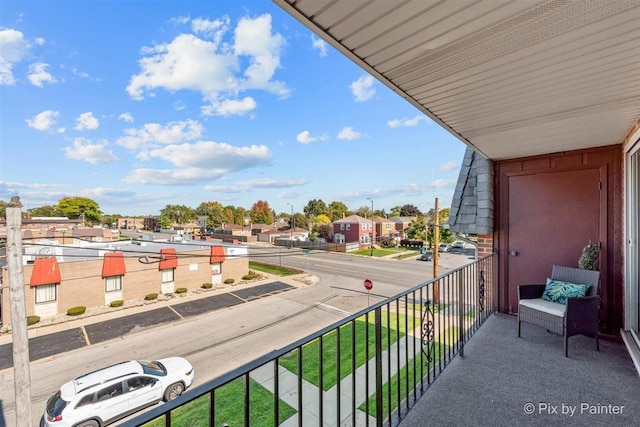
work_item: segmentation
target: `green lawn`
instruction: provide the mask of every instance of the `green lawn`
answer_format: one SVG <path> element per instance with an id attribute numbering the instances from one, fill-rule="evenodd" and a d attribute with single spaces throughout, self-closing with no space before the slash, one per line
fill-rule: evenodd
<path id="1" fill-rule="evenodd" d="M 215 390 L 215 427 L 226 423 L 230 426 L 239 426 L 244 425 L 244 378 L 239 378 Z M 254 381 L 250 379 L 250 426 L 267 427 L 273 426 L 274 416 L 273 394 Z M 210 402 L 209 393 L 173 411 L 171 415 L 171 427 L 189 427 L 209 425 L 209 414 Z M 281 400 L 279 404 L 279 419 L 281 423 L 297 412 L 293 408 Z M 164 419 L 157 419 L 143 425 L 147 427 L 164 427 Z"/>
<path id="2" fill-rule="evenodd" d="M 255 270 L 274 275 L 281 276 L 288 276 L 298 274 L 301 272 L 293 269 L 275 266 L 256 262 L 249 262 L 249 270 Z"/>
<path id="3" fill-rule="evenodd" d="M 398 258 L 403 257 L 411 257 L 419 255 L 419 248 L 411 248 L 399 247 L 397 248 L 374 248 L 373 256 L 379 257 L 388 256 L 396 254 Z M 366 248 L 353 251 L 349 251 L 348 254 L 353 254 L 367 256 L 371 255 L 371 248 Z"/>
<path id="4" fill-rule="evenodd" d="M 420 381 L 420 354 L 416 358 L 416 371 L 413 370 L 413 359 L 409 359 L 405 365 L 392 377 L 390 383 L 383 384 L 383 414 L 389 414 L 389 389 L 391 392 L 391 406 L 394 411 L 398 406 L 399 402 L 398 397 L 398 387 L 400 387 L 400 401 L 406 398 L 407 385 L 407 377 L 408 375 L 409 393 Z M 434 357 L 429 364 L 424 357 L 425 367 L 422 368 L 424 374 L 435 367 L 441 357 L 446 354 L 450 346 L 438 341 L 434 342 Z M 450 327 L 445 332 L 448 336 L 447 341 L 453 345 L 458 336 L 458 327 Z M 369 413 L 372 417 L 376 417 L 376 392 L 368 399 L 369 409 Z M 366 401 L 360 405 L 359 410 L 366 412 Z"/>
<path id="5" fill-rule="evenodd" d="M 361 317 L 355 321 L 356 344 L 355 349 L 355 367 L 352 366 L 352 323 L 344 325 L 340 328 L 340 379 L 347 377 L 358 367 L 364 364 L 366 359 L 366 342 L 365 337 L 367 328 L 365 318 Z M 337 384 L 337 334 L 335 330 L 323 336 L 323 356 L 322 360 L 323 368 L 323 382 L 322 387 L 325 391 Z M 382 311 L 382 345 L 384 349 L 406 334 L 405 321 L 408 322 L 409 329 L 413 329 L 414 318 L 392 312 Z M 303 378 L 316 386 L 320 387 L 319 353 L 320 347 L 319 338 L 303 346 L 302 353 Z M 298 374 L 297 360 L 298 350 L 294 350 L 285 357 L 280 358 L 280 364 L 291 372 Z M 375 335 L 374 314 L 369 316 L 368 334 L 369 358 L 374 357 L 375 347 Z M 389 313 L 390 327 L 390 337 L 387 333 L 387 313 Z M 398 319 L 400 323 L 400 330 L 396 328 Z M 416 325 L 419 323 L 419 319 L 415 319 Z"/>

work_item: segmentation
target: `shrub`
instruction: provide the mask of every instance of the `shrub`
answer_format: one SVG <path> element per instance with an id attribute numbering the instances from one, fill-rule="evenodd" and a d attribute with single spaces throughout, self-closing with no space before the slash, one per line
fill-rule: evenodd
<path id="1" fill-rule="evenodd" d="M 187 292 L 187 288 L 181 287 L 182 288 L 178 288 L 174 291 L 178 294 L 182 294 Z"/>
<path id="2" fill-rule="evenodd" d="M 39 322 L 40 321 L 40 317 L 36 315 L 31 315 L 33 316 L 27 316 L 27 326 L 30 326 L 35 324 Z"/>
<path id="3" fill-rule="evenodd" d="M 243 280 L 251 280 L 256 276 L 249 274 L 247 274 L 242 277 Z"/>
<path id="4" fill-rule="evenodd" d="M 226 284 L 230 284 L 234 283 L 234 279 L 232 278 L 227 278 L 229 279 L 225 279 L 224 282 Z"/>
<path id="5" fill-rule="evenodd" d="M 73 307 L 67 310 L 67 315 L 71 316 L 75 316 L 80 315 L 85 313 L 86 309 L 86 307 L 84 306 L 76 306 L 78 307 Z"/>
<path id="6" fill-rule="evenodd" d="M 148 294 L 143 298 L 148 301 L 157 299 L 158 297 L 158 293 L 150 293 L 152 294 Z"/>
<path id="7" fill-rule="evenodd" d="M 201 288 L 206 289 L 210 289 L 214 286 L 213 285 L 212 283 L 203 283 L 201 287 Z"/>
<path id="8" fill-rule="evenodd" d="M 122 300 L 114 300 L 109 304 L 111 308 L 112 307 L 119 307 L 123 305 L 124 303 L 124 301 Z"/>

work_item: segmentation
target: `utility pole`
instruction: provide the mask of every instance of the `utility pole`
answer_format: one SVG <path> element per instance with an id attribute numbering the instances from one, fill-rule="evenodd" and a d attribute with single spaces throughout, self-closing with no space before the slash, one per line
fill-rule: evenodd
<path id="1" fill-rule="evenodd" d="M 370 198 L 366 198 L 371 201 L 371 230 L 372 228 L 371 237 L 371 241 L 370 250 L 371 248 L 370 256 L 373 256 L 374 252 L 374 247 L 375 231 L 374 218 L 373 220 L 374 215 L 373 210 L 373 200 Z"/>
<path id="2" fill-rule="evenodd" d="M 14 196 L 6 207 L 7 231 L 7 257 L 10 287 L 10 304 L 12 336 L 14 382 L 16 413 L 16 425 L 23 425 L 32 421 L 31 400 L 29 354 L 25 301 L 24 280 L 22 261 L 22 236 L 21 209 L 22 205 L 18 197 Z"/>
<path id="3" fill-rule="evenodd" d="M 293 210 L 293 206 L 290 202 L 286 204 L 291 206 L 290 229 L 290 247 L 294 246 L 293 245 L 293 231 L 294 225 Z"/>
<path id="4" fill-rule="evenodd" d="M 435 210 L 434 233 L 434 246 L 433 269 L 433 276 L 435 279 L 438 275 L 439 249 L 439 236 L 440 232 L 439 215 L 439 198 L 435 198 Z M 439 280 L 434 282 L 433 294 L 434 304 L 438 304 L 439 300 Z"/>

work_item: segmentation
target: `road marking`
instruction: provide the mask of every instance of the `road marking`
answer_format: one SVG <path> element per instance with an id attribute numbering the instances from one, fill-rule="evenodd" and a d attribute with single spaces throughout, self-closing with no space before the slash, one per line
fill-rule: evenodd
<path id="1" fill-rule="evenodd" d="M 82 334 L 85 341 L 88 347 L 89 346 L 91 345 L 88 335 L 84 326 L 79 327 L 81 328 Z"/>
<path id="2" fill-rule="evenodd" d="M 184 320 L 184 317 L 178 312 L 170 306 L 167 307 L 174 312 L 180 319 Z"/>
<path id="3" fill-rule="evenodd" d="M 318 303 L 317 306 L 318 307 L 326 308 L 330 310 L 336 311 L 342 314 L 349 315 L 353 314 L 352 313 L 324 303 Z"/>

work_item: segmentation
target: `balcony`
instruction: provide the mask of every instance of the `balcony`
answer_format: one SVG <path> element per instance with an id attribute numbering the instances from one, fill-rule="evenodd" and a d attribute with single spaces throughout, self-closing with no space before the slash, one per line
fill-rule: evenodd
<path id="1" fill-rule="evenodd" d="M 494 313 L 497 277 L 497 255 L 492 255 L 425 283 L 353 315 L 339 322 L 211 381 L 124 424 L 128 426 L 298 426 L 333 425 L 350 426 L 386 425 L 423 426 L 427 422 L 432 425 L 525 424 L 611 423 L 624 425 L 640 415 L 639 378 L 623 344 L 603 341 L 600 352 L 595 351 L 595 340 L 580 336 L 570 338 L 570 358 L 564 358 L 562 338 L 530 325 L 523 325 L 523 338 L 516 338 L 517 321 L 514 316 Z"/>

